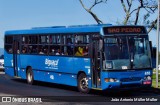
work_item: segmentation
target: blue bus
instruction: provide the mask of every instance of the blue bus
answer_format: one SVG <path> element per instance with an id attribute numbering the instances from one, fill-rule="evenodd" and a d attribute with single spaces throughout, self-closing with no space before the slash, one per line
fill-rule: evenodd
<path id="1" fill-rule="evenodd" d="M 152 83 L 152 70 L 151 49 L 146 28 L 143 26 L 114 26 L 110 24 L 103 24 L 99 25 L 89 25 L 67 26 L 40 27 L 25 30 L 13 30 L 5 32 L 5 42 L 4 46 L 5 48 L 4 55 L 5 73 L 10 76 L 17 78 L 27 79 L 28 84 L 33 84 L 35 80 L 60 84 L 72 86 L 76 86 L 80 92 L 87 93 L 91 89 L 101 90 L 128 89 L 146 87 L 151 87 Z"/>

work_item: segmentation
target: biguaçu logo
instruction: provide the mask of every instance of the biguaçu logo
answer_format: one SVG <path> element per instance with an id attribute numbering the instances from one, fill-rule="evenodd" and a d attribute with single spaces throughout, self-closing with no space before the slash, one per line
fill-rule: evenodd
<path id="1" fill-rule="evenodd" d="M 45 64 L 49 67 L 47 68 L 54 69 L 58 69 L 58 67 L 59 59 L 55 60 L 51 60 L 48 58 L 46 58 L 45 60 Z"/>

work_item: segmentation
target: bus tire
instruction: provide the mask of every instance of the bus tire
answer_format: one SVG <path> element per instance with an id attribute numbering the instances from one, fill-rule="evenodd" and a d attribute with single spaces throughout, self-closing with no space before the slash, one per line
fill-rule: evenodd
<path id="1" fill-rule="evenodd" d="M 81 73 L 78 77 L 78 90 L 83 93 L 88 93 L 90 89 L 89 90 L 88 84 L 88 80 L 85 74 L 83 73 Z"/>
<path id="2" fill-rule="evenodd" d="M 31 85 L 33 84 L 34 80 L 33 72 L 30 66 L 27 71 L 27 83 Z"/>

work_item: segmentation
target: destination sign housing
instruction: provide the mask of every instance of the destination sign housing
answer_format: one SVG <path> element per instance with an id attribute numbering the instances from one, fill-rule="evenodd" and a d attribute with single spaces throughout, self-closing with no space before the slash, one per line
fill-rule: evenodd
<path id="1" fill-rule="evenodd" d="M 146 30 L 145 27 L 141 26 L 118 26 L 114 27 L 105 27 L 103 28 L 104 32 L 105 35 L 112 34 L 146 34 Z"/>

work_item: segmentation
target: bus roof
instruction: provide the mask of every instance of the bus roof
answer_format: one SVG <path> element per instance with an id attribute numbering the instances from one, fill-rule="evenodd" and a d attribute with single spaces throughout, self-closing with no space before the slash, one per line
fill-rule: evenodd
<path id="1" fill-rule="evenodd" d="M 49 34 L 64 33 L 84 33 L 89 32 L 87 33 L 92 32 L 100 33 L 101 29 L 104 27 L 111 26 L 111 24 L 99 24 L 97 25 L 83 25 L 67 26 L 60 26 L 44 27 L 36 27 L 31 29 L 21 30 L 13 30 L 7 31 L 6 30 L 5 35 L 12 35 L 25 34 L 23 35 L 28 34 Z"/>

